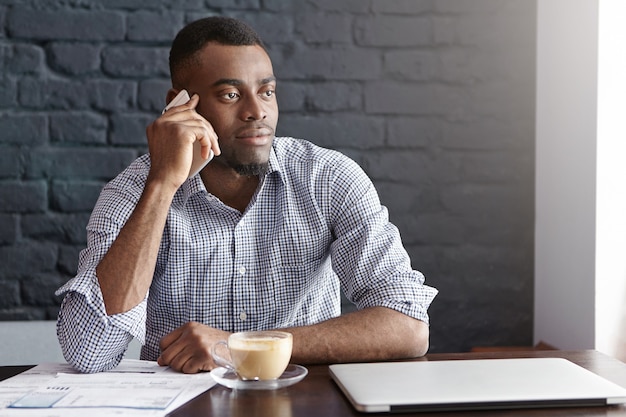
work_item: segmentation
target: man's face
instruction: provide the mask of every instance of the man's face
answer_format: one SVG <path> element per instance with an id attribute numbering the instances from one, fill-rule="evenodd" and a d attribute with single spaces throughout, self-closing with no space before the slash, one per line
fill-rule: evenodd
<path id="1" fill-rule="evenodd" d="M 217 134 L 222 155 L 214 161 L 225 164 L 241 173 L 250 171 L 250 167 L 266 166 L 275 132 L 278 116 L 278 108 L 275 93 L 276 83 L 270 58 L 261 46 L 230 46 L 210 43 L 198 52 L 199 65 L 189 70 L 187 88 L 190 94 L 196 93 L 201 97 L 196 111 L 211 123 Z"/>

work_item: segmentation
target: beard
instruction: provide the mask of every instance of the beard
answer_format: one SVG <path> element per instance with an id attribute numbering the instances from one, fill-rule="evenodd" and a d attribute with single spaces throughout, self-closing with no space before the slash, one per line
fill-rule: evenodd
<path id="1" fill-rule="evenodd" d="M 262 177 L 267 173 L 269 169 L 269 162 L 263 163 L 238 164 L 230 165 L 239 175 L 251 177 L 256 176 Z"/>

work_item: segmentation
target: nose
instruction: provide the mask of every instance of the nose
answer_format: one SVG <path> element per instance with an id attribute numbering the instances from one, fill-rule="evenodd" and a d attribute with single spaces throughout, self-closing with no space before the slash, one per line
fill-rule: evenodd
<path id="1" fill-rule="evenodd" d="M 257 121 L 265 119 L 267 116 L 267 112 L 265 106 L 261 98 L 256 95 L 252 95 L 247 97 L 244 101 L 242 108 L 241 119 L 247 121 Z"/>

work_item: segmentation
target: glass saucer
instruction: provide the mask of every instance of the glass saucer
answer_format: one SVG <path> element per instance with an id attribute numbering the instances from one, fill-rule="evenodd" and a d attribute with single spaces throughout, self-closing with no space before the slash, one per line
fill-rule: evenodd
<path id="1" fill-rule="evenodd" d="M 251 390 L 269 390 L 283 388 L 294 384 L 302 380 L 307 375 L 308 371 L 304 366 L 290 364 L 279 378 L 274 380 L 240 380 L 234 371 L 222 367 L 218 367 L 210 372 L 215 381 L 219 384 L 232 389 Z"/>

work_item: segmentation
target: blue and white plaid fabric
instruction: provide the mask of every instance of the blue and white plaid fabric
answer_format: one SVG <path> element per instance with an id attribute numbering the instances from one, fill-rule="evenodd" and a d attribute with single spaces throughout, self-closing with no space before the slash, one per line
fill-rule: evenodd
<path id="1" fill-rule="evenodd" d="M 371 181 L 355 162 L 339 153 L 318 147 L 306 141 L 289 138 L 275 138 L 270 157 L 270 168 L 244 214 L 227 206 L 206 191 L 198 174 L 186 181 L 176 194 L 168 215 L 151 288 L 144 301 L 127 313 L 107 316 L 95 272 L 96 267 L 131 214 L 141 195 L 149 169 L 149 155 L 141 156 L 103 189 L 88 225 L 88 247 L 81 252 L 77 276 L 56 292 L 65 295 L 58 321 L 58 336 L 66 359 L 79 370 L 90 372 L 111 369 L 119 363 L 131 339 L 136 337 L 144 344 L 141 359 L 156 360 L 159 354 L 159 339 L 190 320 L 229 331 L 283 328 L 317 323 L 340 315 L 340 288 L 359 309 L 375 306 L 391 308 L 428 323 L 427 309 L 438 291 L 424 284 L 424 275 L 412 269 L 396 227 L 389 223 L 387 210 L 380 202 Z"/>

